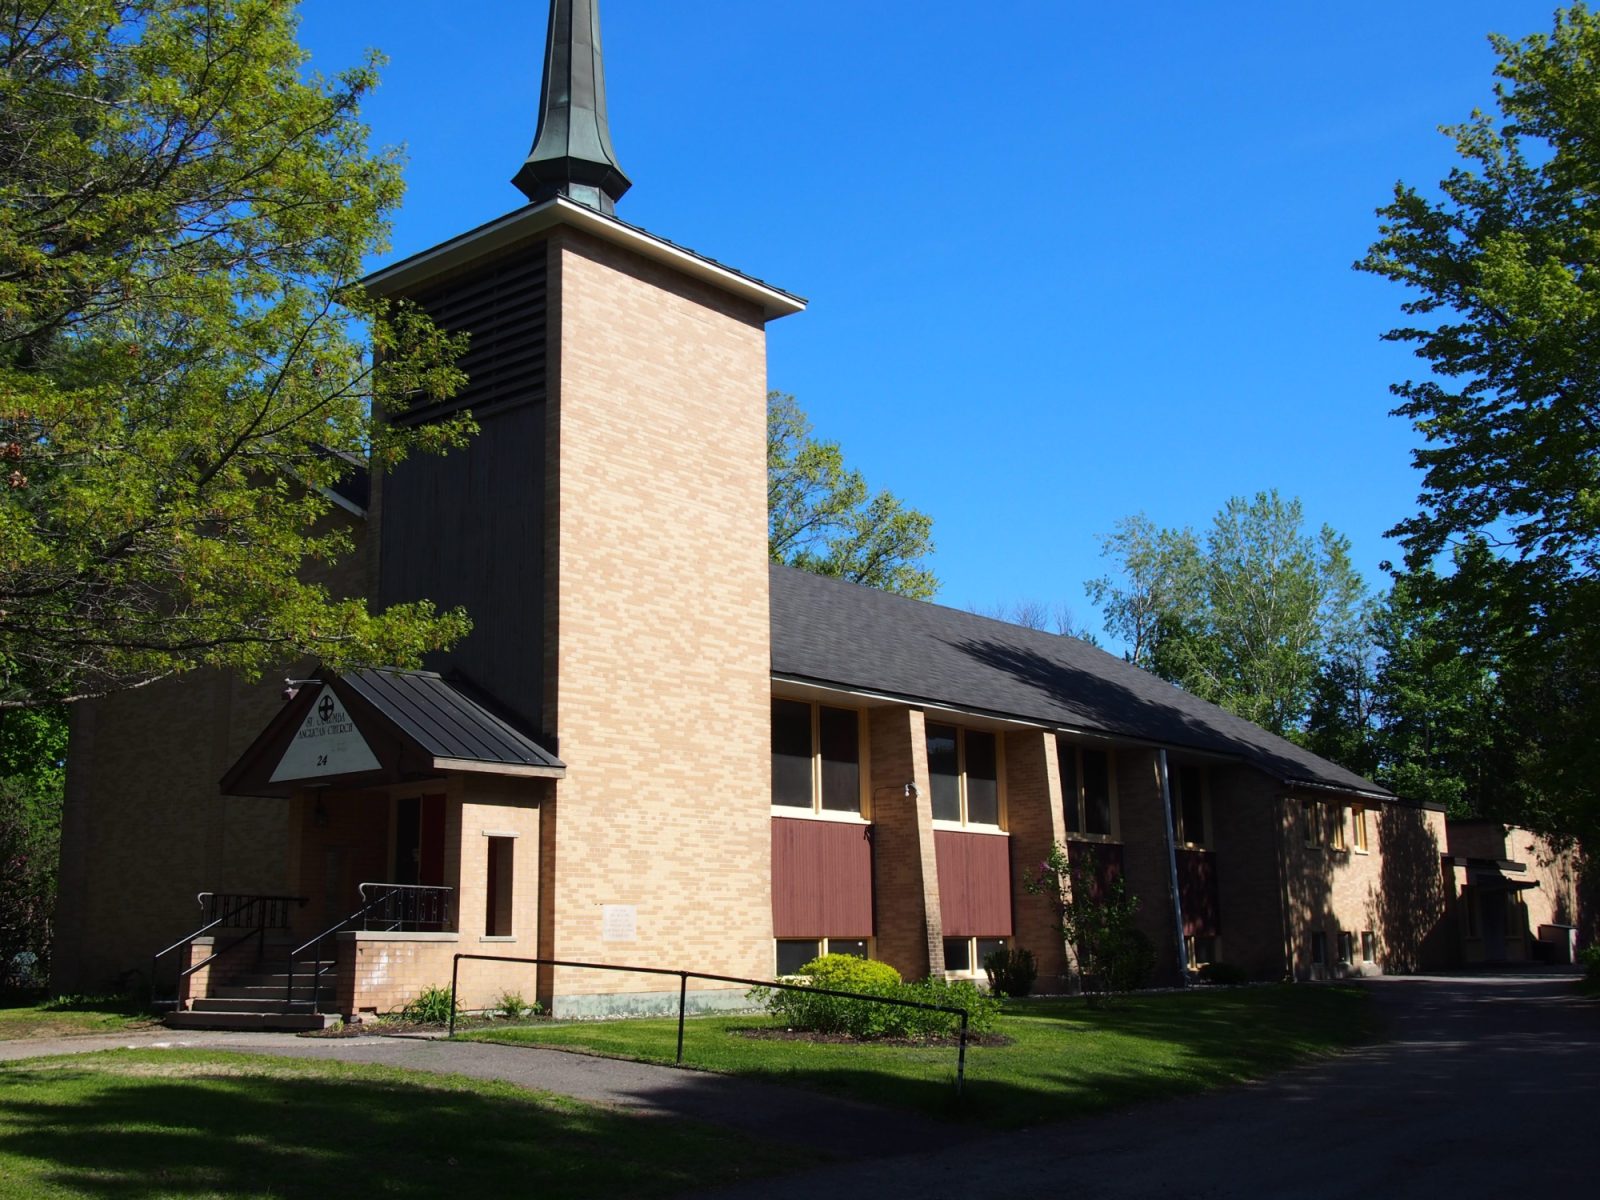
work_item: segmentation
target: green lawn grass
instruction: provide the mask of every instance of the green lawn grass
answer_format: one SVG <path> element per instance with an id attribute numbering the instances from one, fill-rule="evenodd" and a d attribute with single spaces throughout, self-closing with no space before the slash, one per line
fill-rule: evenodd
<path id="1" fill-rule="evenodd" d="M 1066 1118 L 1261 1077 L 1296 1062 L 1368 1040 L 1374 1029 L 1366 994 L 1354 988 L 1283 985 L 1120 998 L 1112 1007 L 1090 1007 L 1080 999 L 1008 1001 L 997 1031 L 1013 1040 L 1009 1046 L 969 1046 L 965 1095 L 958 1105 L 954 1093 L 956 1050 L 952 1045 L 923 1047 L 760 1040 L 743 1036 L 740 1030 L 771 1023 L 766 1017 L 738 1016 L 695 1018 L 686 1025 L 685 1065 L 805 1086 L 865 1101 L 1010 1128 Z M 502 1028 L 463 1034 L 475 1040 L 553 1045 L 654 1062 L 673 1062 L 676 1048 L 676 1021 L 644 1019 Z"/>
<path id="2" fill-rule="evenodd" d="M 134 1029 L 155 1027 L 156 1022 L 148 1010 L 124 998 L 63 997 L 50 1000 L 0 1001 L 0 1041 L 34 1038 L 122 1033 Z"/>
<path id="3" fill-rule="evenodd" d="M 815 1164 L 817 1156 L 692 1123 L 639 1116 L 495 1083 L 360 1064 L 290 1060 L 198 1050 L 126 1050 L 28 1060 L 0 1067 L 0 1197 L 267 1197 L 289 1200 L 351 1196 L 425 1197 L 526 1195 L 540 1198 L 667 1195 Z"/>

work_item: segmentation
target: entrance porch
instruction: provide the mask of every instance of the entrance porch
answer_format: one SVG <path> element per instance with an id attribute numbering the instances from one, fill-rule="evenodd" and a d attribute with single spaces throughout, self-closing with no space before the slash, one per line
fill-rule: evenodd
<path id="1" fill-rule="evenodd" d="M 272 1027 L 316 1025 L 335 1015 L 348 1020 L 396 1012 L 430 986 L 448 987 L 456 952 L 537 956 L 542 816 L 563 765 L 435 674 L 361 672 L 305 684 L 223 780 L 227 794 L 281 796 L 291 807 L 286 896 L 202 894 L 199 928 L 157 954 L 153 980 L 175 979 L 173 1024 Z M 533 968 L 494 964 L 475 972 L 459 1000 L 466 1011 L 492 1007 L 506 990 L 532 998 L 540 985 Z"/>

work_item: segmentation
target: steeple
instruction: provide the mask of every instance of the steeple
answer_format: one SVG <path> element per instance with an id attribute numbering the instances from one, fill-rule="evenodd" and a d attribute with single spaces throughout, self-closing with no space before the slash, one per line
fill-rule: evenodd
<path id="1" fill-rule="evenodd" d="M 598 8 L 598 0 L 552 0 L 538 125 L 534 144 L 525 163 L 512 182 L 536 203 L 561 195 L 608 214 L 632 184 L 618 167 L 609 134 Z"/>

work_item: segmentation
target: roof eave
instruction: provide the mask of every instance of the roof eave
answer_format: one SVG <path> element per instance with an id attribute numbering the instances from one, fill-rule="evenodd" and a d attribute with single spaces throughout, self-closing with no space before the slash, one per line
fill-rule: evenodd
<path id="1" fill-rule="evenodd" d="M 371 274 L 361 280 L 362 286 L 379 295 L 397 295 L 412 291 L 438 277 L 492 254 L 526 242 L 560 225 L 576 228 L 760 306 L 767 322 L 801 312 L 808 306 L 804 299 L 774 287 L 560 195 L 542 203 L 530 205 Z"/>
<path id="2" fill-rule="evenodd" d="M 497 763 L 477 760 L 437 757 L 431 759 L 434 770 L 509 777 L 561 779 L 566 776 L 566 767 L 529 764 Z"/>

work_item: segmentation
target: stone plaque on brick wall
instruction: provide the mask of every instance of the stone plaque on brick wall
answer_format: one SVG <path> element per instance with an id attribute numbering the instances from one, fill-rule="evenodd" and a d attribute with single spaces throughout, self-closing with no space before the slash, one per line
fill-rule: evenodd
<path id="1" fill-rule="evenodd" d="M 637 908 L 632 905 L 602 905 L 602 941 L 607 942 L 635 942 L 637 938 Z"/>
<path id="2" fill-rule="evenodd" d="M 380 764 L 332 688 L 325 684 L 297 731 L 277 768 L 270 777 L 272 782 L 283 782 L 377 770 Z"/>

